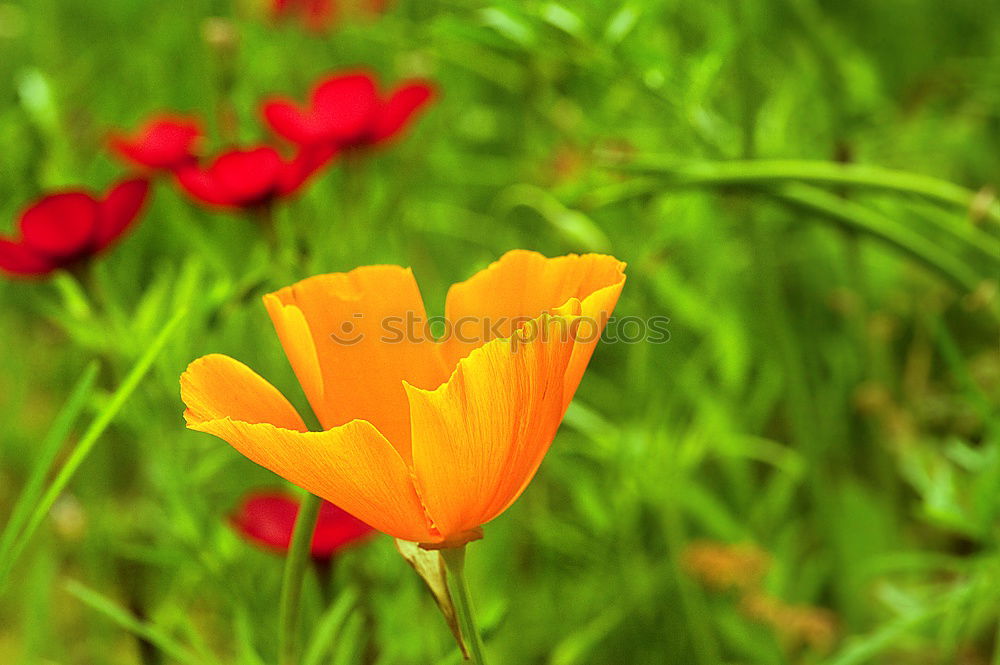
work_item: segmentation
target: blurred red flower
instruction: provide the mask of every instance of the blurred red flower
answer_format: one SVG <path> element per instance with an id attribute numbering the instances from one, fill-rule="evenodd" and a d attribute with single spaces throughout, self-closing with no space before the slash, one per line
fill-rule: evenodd
<path id="1" fill-rule="evenodd" d="M 380 96 L 376 78 L 368 72 L 360 71 L 337 74 L 322 81 L 312 89 L 309 106 L 301 108 L 294 101 L 284 98 L 275 98 L 265 101 L 261 108 L 264 119 L 276 134 L 300 146 L 334 145 L 342 149 L 361 148 L 389 141 L 399 135 L 410 123 L 421 109 L 433 100 L 437 90 L 430 82 L 418 80 L 405 81 L 386 96 Z"/>
<path id="2" fill-rule="evenodd" d="M 379 13 L 385 10 L 389 3 L 388 0 L 356 0 L 352 3 L 341 0 L 271 0 L 272 15 L 277 19 L 281 19 L 297 16 L 301 18 L 308 29 L 319 32 L 327 31 L 336 23 L 341 13 L 345 10 L 358 10 L 369 13 Z"/>
<path id="3" fill-rule="evenodd" d="M 272 147 L 266 145 L 245 149 L 234 149 L 217 156 L 207 167 L 194 164 L 179 169 L 174 173 L 179 184 L 194 200 L 211 205 L 228 208 L 248 208 L 264 206 L 279 198 L 293 194 L 303 186 L 307 180 L 330 161 L 337 154 L 333 147 L 324 147 L 301 149 L 291 160 L 286 160 Z"/>
<path id="4" fill-rule="evenodd" d="M 200 124 L 196 118 L 166 114 L 152 117 L 132 135 L 114 132 L 107 141 L 112 151 L 125 161 L 137 166 L 154 170 L 173 170 L 196 162 L 194 150 L 202 135 Z"/>
<path id="5" fill-rule="evenodd" d="M 48 194 L 32 204 L 19 216 L 19 237 L 0 237 L 0 270 L 14 276 L 29 277 L 46 275 L 58 269 L 72 267 L 96 255 L 116 242 L 138 217 L 147 199 L 150 184 L 145 178 L 123 180 L 115 184 L 101 200 L 85 190 L 69 190 Z"/>
<path id="6" fill-rule="evenodd" d="M 261 491 L 249 494 L 242 501 L 230 519 L 235 529 L 247 539 L 266 548 L 283 552 L 288 550 L 300 506 L 297 500 L 279 492 Z M 328 559 L 342 549 L 371 535 L 374 531 L 371 527 L 329 502 L 322 503 L 311 546 L 312 557 L 319 559 Z"/>
<path id="7" fill-rule="evenodd" d="M 334 0 L 273 0 L 272 11 L 275 18 L 284 18 L 294 15 L 300 16 L 308 29 L 316 31 L 324 31 L 330 28 L 335 22 L 337 10 Z"/>

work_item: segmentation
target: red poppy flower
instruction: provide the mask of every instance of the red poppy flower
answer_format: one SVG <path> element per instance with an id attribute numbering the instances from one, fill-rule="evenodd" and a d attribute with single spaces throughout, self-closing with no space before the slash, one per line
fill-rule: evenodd
<path id="1" fill-rule="evenodd" d="M 367 72 L 352 72 L 335 75 L 321 82 L 312 90 L 309 107 L 301 108 L 292 100 L 277 98 L 266 101 L 261 108 L 264 119 L 275 133 L 296 144 L 305 146 L 331 144 L 344 149 L 371 146 L 388 141 L 399 135 L 410 123 L 419 111 L 435 97 L 435 89 L 430 82 L 414 80 L 404 82 L 386 96 L 380 96 L 375 78 Z"/>
<path id="2" fill-rule="evenodd" d="M 298 501 L 278 492 L 261 491 L 249 494 L 241 503 L 230 519 L 237 531 L 249 540 L 270 549 L 282 552 L 288 551 L 300 505 Z M 344 548 L 371 535 L 373 531 L 372 527 L 350 515 L 330 502 L 322 502 L 311 546 L 312 557 L 319 559 L 328 559 Z"/>
<path id="3" fill-rule="evenodd" d="M 265 145 L 248 149 L 236 149 L 219 155 L 206 168 L 195 164 L 175 171 L 178 183 L 195 200 L 211 205 L 229 208 L 248 208 L 266 205 L 278 198 L 294 194 L 314 174 L 331 160 L 337 152 L 332 147 L 304 149 L 290 160 L 286 160 L 273 148 Z"/>
<path id="4" fill-rule="evenodd" d="M 130 136 L 119 133 L 112 134 L 109 138 L 109 146 L 113 152 L 126 161 L 138 166 L 155 170 L 173 170 L 195 162 L 194 149 L 203 135 L 198 119 L 182 116 L 162 115 L 151 118 L 134 134 Z"/>
<path id="5" fill-rule="evenodd" d="M 116 242 L 139 215 L 148 196 L 149 184 L 146 179 L 137 178 L 123 181 L 113 186 L 101 200 L 84 190 L 70 190 L 49 194 L 34 203 L 21 214 L 19 221 L 20 237 L 0 237 L 0 270 L 15 276 L 43 276 L 61 268 L 67 268 L 92 257 Z"/>
<path id="6" fill-rule="evenodd" d="M 322 32 L 327 30 L 335 24 L 343 10 L 358 10 L 369 13 L 379 13 L 385 10 L 389 4 L 387 0 L 356 0 L 352 3 L 341 0 L 272 0 L 272 15 L 278 19 L 288 18 L 293 15 L 297 15 L 301 17 L 306 27 L 313 31 Z"/>
<path id="7" fill-rule="evenodd" d="M 320 32 L 327 30 L 335 23 L 337 8 L 334 0 L 273 0 L 272 12 L 276 18 L 285 18 L 293 14 L 300 15 L 308 29 Z"/>

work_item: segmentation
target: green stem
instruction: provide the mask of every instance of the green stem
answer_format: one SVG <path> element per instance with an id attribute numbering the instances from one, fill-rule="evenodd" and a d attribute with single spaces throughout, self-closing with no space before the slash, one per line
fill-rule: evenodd
<path id="1" fill-rule="evenodd" d="M 655 195 L 663 192 L 665 188 L 742 186 L 751 190 L 767 192 L 779 190 L 783 187 L 805 187 L 807 183 L 835 183 L 839 181 L 810 179 L 808 173 L 790 174 L 778 179 L 756 178 L 751 176 L 763 174 L 756 169 L 751 169 L 746 178 L 729 178 L 728 167 L 717 174 L 704 177 L 688 178 L 680 175 L 686 168 L 663 170 L 658 177 L 647 175 L 591 190 L 570 204 L 585 210 L 594 210 L 633 199 Z M 954 242 L 961 244 L 964 250 L 976 254 L 984 261 L 995 263 L 1000 249 L 1000 242 L 989 232 L 970 223 L 960 224 L 930 216 L 926 221 L 939 232 L 945 234 Z M 972 199 L 976 196 L 973 192 L 942 181 L 935 181 L 946 189 L 953 188 L 963 192 L 962 196 L 969 197 L 962 207 L 973 206 Z M 902 187 L 890 188 L 897 193 L 928 196 L 927 190 L 919 191 Z M 871 170 L 875 167 L 831 164 L 834 169 Z M 986 215 L 1000 219 L 1000 212 L 994 211 L 995 206 L 989 208 Z M 717 163 L 705 163 L 693 166 L 695 170 L 706 169 Z M 872 182 L 855 181 L 851 184 L 874 186 Z M 883 173 L 896 173 L 876 168 Z M 900 174 L 905 177 L 915 177 L 910 174 Z M 941 198 L 932 196 L 939 203 Z M 926 180 L 924 176 L 914 176 Z M 813 187 L 814 191 L 823 191 Z"/>
<path id="2" fill-rule="evenodd" d="M 333 577 L 334 571 L 334 558 L 324 559 L 313 558 L 311 563 L 319 584 L 318 586 L 322 603 L 324 609 L 330 606 L 335 598 L 334 591 Z"/>
<path id="3" fill-rule="evenodd" d="M 285 564 L 279 610 L 279 662 L 283 665 L 297 665 L 297 629 L 300 601 L 304 578 L 308 567 L 312 538 L 323 499 L 308 493 L 303 501 L 297 517 L 290 547 Z"/>
<path id="4" fill-rule="evenodd" d="M 880 214 L 874 210 L 808 185 L 790 185 L 776 191 L 777 198 L 787 203 L 819 214 L 845 227 L 876 237 L 937 271 L 965 291 L 974 291 L 985 277 L 978 274 L 975 269 L 934 242 Z"/>
<path id="5" fill-rule="evenodd" d="M 275 254 L 278 250 L 279 246 L 276 224 L 275 206 L 274 202 L 268 202 L 250 213 L 258 223 L 269 247 Z"/>
<path id="6" fill-rule="evenodd" d="M 343 158 L 344 180 L 344 186 L 341 194 L 342 202 L 340 228 L 345 229 L 350 241 L 350 246 L 356 256 L 367 256 L 368 250 L 369 231 L 361 232 L 370 227 L 361 220 L 367 220 L 367 197 L 364 155 L 356 152 L 348 152 Z"/>
<path id="7" fill-rule="evenodd" d="M 828 220 L 866 235 L 874 237 L 930 267 L 966 291 L 974 291 L 1000 265 L 995 258 L 989 257 L 984 263 L 983 275 L 970 265 L 918 231 L 902 224 L 873 209 L 837 196 L 817 187 L 801 183 L 790 182 L 780 187 L 759 187 L 761 193 L 773 196 L 784 203 L 807 209 Z M 663 186 L 677 184 L 669 179 L 665 181 L 644 177 L 623 183 L 619 183 L 594 191 L 577 201 L 577 205 L 587 209 L 597 208 L 645 195 L 655 195 L 663 191 Z M 966 234 L 952 233 L 953 238 L 966 242 L 968 249 L 988 242 L 991 247 L 997 242 L 990 235 L 969 226 Z"/>
<path id="8" fill-rule="evenodd" d="M 809 160 L 738 160 L 681 164 L 655 157 L 637 157 L 627 165 L 615 165 L 616 169 L 653 174 L 667 178 L 673 185 L 740 184 L 777 184 L 790 181 L 824 184 L 860 186 L 916 195 L 942 203 L 972 209 L 977 196 L 976 192 L 950 182 L 929 176 L 868 165 Z M 1000 223 L 1000 204 L 993 202 L 984 212 L 985 216 Z"/>
<path id="9" fill-rule="evenodd" d="M 993 665 L 1000 665 L 1000 621 L 998 621 L 994 640 L 994 644 Z"/>
<path id="10" fill-rule="evenodd" d="M 91 300 L 91 295 L 85 286 L 86 276 L 82 269 L 71 271 L 63 271 L 57 272 L 52 282 L 61 297 L 63 306 L 71 318 L 82 320 L 95 318 L 94 313 L 95 308 Z"/>
<path id="11" fill-rule="evenodd" d="M 668 552 L 668 558 L 678 589 L 680 600 L 678 610 L 683 616 L 694 655 L 692 663 L 711 665 L 722 662 L 719 644 L 711 623 L 704 618 L 710 616 L 707 600 L 703 592 L 684 571 L 681 561 L 684 546 L 688 539 L 683 521 L 683 517 L 677 508 L 679 502 L 669 501 L 663 505 L 663 531 Z M 683 473 L 671 463 L 670 476 L 675 484 L 671 484 L 670 497 L 679 496 L 683 480 Z"/>
<path id="12" fill-rule="evenodd" d="M 475 665 L 485 665 L 484 646 L 475 618 L 469 591 L 464 572 L 465 562 L 465 545 L 457 548 L 450 548 L 441 550 L 441 555 L 452 582 L 450 587 L 454 604 L 462 635 L 469 651 L 470 661 Z"/>

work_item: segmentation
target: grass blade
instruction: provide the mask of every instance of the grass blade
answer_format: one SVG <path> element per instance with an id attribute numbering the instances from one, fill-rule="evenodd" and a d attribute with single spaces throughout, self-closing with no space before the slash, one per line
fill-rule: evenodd
<path id="1" fill-rule="evenodd" d="M 899 640 L 912 631 L 925 625 L 944 614 L 954 611 L 968 600 L 974 589 L 973 585 L 966 584 L 947 593 L 944 597 L 921 608 L 899 617 L 887 623 L 869 635 L 854 639 L 838 654 L 827 661 L 824 665 L 862 665 L 871 661 L 898 644 Z"/>
<path id="2" fill-rule="evenodd" d="M 872 209 L 809 185 L 790 185 L 775 191 L 777 199 L 821 215 L 839 224 L 884 241 L 942 275 L 965 291 L 974 291 L 985 278 L 969 267 L 967 263 L 943 250 L 938 245 L 918 234 L 912 232 Z"/>
<path id="3" fill-rule="evenodd" d="M 816 184 L 863 187 L 919 196 L 942 204 L 954 206 L 970 211 L 976 209 L 977 193 L 954 183 L 929 176 L 870 165 L 810 160 L 739 160 L 685 164 L 672 163 L 659 158 L 647 156 L 638 158 L 625 165 L 615 165 L 619 169 L 665 177 L 671 184 L 681 186 L 720 185 L 778 185 L 791 182 L 806 182 Z M 1000 205 L 993 201 L 981 212 L 990 219 L 1000 223 Z"/>
<path id="4" fill-rule="evenodd" d="M 340 595 L 320 619 L 314 631 L 302 660 L 302 665 L 322 665 L 324 657 L 328 654 L 343 626 L 355 609 L 355 605 L 358 599 L 357 593 L 350 589 Z"/>
<path id="5" fill-rule="evenodd" d="M 193 665 L 204 665 L 206 656 L 197 654 L 180 644 L 156 626 L 140 620 L 131 613 L 107 597 L 72 579 L 66 586 L 66 590 L 72 595 L 92 609 L 98 612 L 128 632 L 153 644 L 168 657 L 178 662 Z"/>
<path id="6" fill-rule="evenodd" d="M 187 312 L 181 310 L 172 318 L 137 362 L 113 395 L 107 405 L 92 422 L 42 497 L 35 505 L 26 525 L 0 569 L 0 592 L 5 585 L 11 569 L 28 542 L 74 474 L 146 374 L 172 334 L 176 331 Z"/>
<path id="7" fill-rule="evenodd" d="M 8 565 L 7 561 L 18 535 L 29 517 L 31 506 L 36 504 L 43 490 L 45 480 L 55 460 L 61 445 L 69 435 L 85 406 L 95 383 L 98 371 L 98 365 L 95 360 L 87 366 L 64 405 L 53 421 L 51 426 L 38 447 L 37 456 L 27 482 L 24 488 L 17 499 L 8 521 L 0 537 L 0 571 L 6 571 Z"/>

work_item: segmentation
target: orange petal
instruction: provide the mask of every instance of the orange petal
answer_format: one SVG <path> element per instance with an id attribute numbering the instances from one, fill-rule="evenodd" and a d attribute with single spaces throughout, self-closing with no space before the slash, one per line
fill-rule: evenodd
<path id="1" fill-rule="evenodd" d="M 443 344 L 444 357 L 452 365 L 474 349 L 495 337 L 509 337 L 522 321 L 536 317 L 543 313 L 579 313 L 582 317 L 578 333 L 578 341 L 566 375 L 564 390 L 565 406 L 571 401 L 608 319 L 613 311 L 625 281 L 624 263 L 611 256 L 592 254 L 547 258 L 537 252 L 515 249 L 464 282 L 453 285 L 449 291 L 446 304 L 446 317 L 453 327 L 453 333 Z M 574 298 L 579 301 L 579 312 L 560 310 Z"/>
<path id="2" fill-rule="evenodd" d="M 391 441 L 406 461 L 410 461 L 410 433 L 408 404 L 402 385 L 403 380 L 420 387 L 434 388 L 447 378 L 447 371 L 436 344 L 424 334 L 427 318 L 419 291 L 410 270 L 395 266 L 368 266 L 348 272 L 312 277 L 264 298 L 287 354 L 320 421 L 327 429 L 357 419 L 368 420 Z M 408 321 L 419 321 L 411 334 L 404 334 Z"/>
<path id="3" fill-rule="evenodd" d="M 212 354 L 193 361 L 181 377 L 181 395 L 187 409 L 184 415 L 188 423 L 228 418 L 251 424 L 269 424 L 281 428 L 304 432 L 308 429 L 296 410 L 276 388 L 244 364 L 230 357 L 219 354 Z"/>
<path id="4" fill-rule="evenodd" d="M 563 382 L 574 347 L 575 319 L 544 316 L 528 323 L 510 339 L 497 339 L 476 350 L 459 362 L 448 383 L 430 391 L 407 385 L 413 432 L 413 461 L 418 490 L 430 516 L 443 539 L 461 541 L 461 535 L 498 516 L 519 496 L 538 468 L 558 428 L 563 412 Z"/>
<path id="5" fill-rule="evenodd" d="M 413 541 L 431 541 L 439 539 L 430 528 L 424 509 L 416 494 L 408 468 L 391 444 L 369 422 L 357 421 L 323 432 L 308 432 L 298 415 L 277 390 L 245 366 L 229 357 L 214 355 L 193 362 L 181 379 L 182 397 L 188 408 L 185 415 L 189 428 L 220 437 L 253 461 L 311 492 L 339 506 L 359 519 L 388 534 Z"/>
<path id="6" fill-rule="evenodd" d="M 323 380 L 315 345 L 307 322 L 300 308 L 293 305 L 285 305 L 273 294 L 264 295 L 263 301 L 274 326 L 282 346 L 301 386 L 315 412 L 319 414 L 319 407 L 324 403 Z"/>

